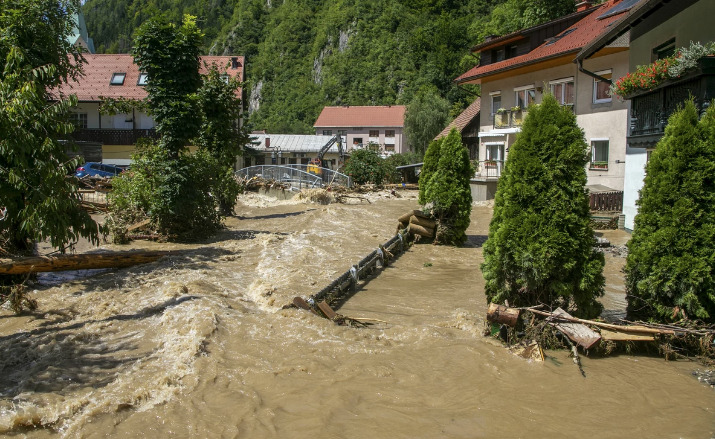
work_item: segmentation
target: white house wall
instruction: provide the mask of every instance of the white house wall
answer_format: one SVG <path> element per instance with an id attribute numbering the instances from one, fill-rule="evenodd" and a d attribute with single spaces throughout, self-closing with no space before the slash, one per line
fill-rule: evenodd
<path id="1" fill-rule="evenodd" d="M 637 213 L 637 207 L 636 203 L 638 199 L 640 190 L 644 185 L 645 168 L 647 161 L 647 153 L 645 148 L 632 148 L 628 147 L 626 151 L 627 159 L 626 157 L 624 186 L 623 213 L 625 217 L 624 227 L 629 230 L 634 230 L 634 220 Z"/>

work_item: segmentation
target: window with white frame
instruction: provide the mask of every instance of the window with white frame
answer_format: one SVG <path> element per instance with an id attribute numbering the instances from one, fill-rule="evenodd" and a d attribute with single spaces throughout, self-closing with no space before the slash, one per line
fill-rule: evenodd
<path id="1" fill-rule="evenodd" d="M 526 86 L 515 88 L 515 106 L 521 108 L 525 109 L 535 103 L 535 95 L 536 91 L 533 85 L 528 85 L 530 86 Z"/>
<path id="2" fill-rule="evenodd" d="M 499 162 L 503 160 L 504 150 L 504 143 L 498 142 L 489 142 L 485 143 L 486 151 L 485 149 L 486 154 L 485 158 L 487 162 Z"/>
<path id="3" fill-rule="evenodd" d="M 559 103 L 562 105 L 572 106 L 574 102 L 574 80 L 573 76 L 568 78 L 564 78 L 552 81 L 550 81 L 550 88 L 551 92 Z"/>
<path id="4" fill-rule="evenodd" d="M 591 139 L 591 157 L 590 168 L 593 169 L 608 170 L 609 139 Z"/>
<path id="5" fill-rule="evenodd" d="M 608 82 L 600 80 L 601 79 L 594 78 L 593 93 L 593 103 L 607 103 L 613 101 L 609 91 L 610 85 Z M 604 78 L 604 79 L 611 80 L 612 76 L 612 70 L 602 70 L 604 71 L 595 72 L 595 74 Z"/>
<path id="6" fill-rule="evenodd" d="M 71 123 L 78 129 L 88 129 L 88 113 L 70 113 L 69 118 Z"/>
<path id="7" fill-rule="evenodd" d="M 491 94 L 490 92 L 491 100 L 491 114 L 493 115 L 497 113 L 497 112 L 501 107 L 501 93 L 499 92 L 492 92 Z"/>

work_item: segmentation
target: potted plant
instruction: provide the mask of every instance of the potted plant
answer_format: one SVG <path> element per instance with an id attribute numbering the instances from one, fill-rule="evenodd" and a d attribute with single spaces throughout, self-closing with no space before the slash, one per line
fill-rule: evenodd
<path id="1" fill-rule="evenodd" d="M 499 127 L 505 127 L 509 125 L 509 114 L 507 109 L 505 108 L 499 108 L 496 112 L 494 122 L 494 126 L 498 128 Z"/>
<path id="2" fill-rule="evenodd" d="M 485 160 L 484 164 L 486 168 L 487 167 L 496 167 L 497 163 L 496 164 L 496 160 L 492 160 L 490 158 L 489 160 Z"/>
<path id="3" fill-rule="evenodd" d="M 591 169 L 608 169 L 608 162 L 606 161 L 593 161 L 595 162 L 591 162 Z"/>

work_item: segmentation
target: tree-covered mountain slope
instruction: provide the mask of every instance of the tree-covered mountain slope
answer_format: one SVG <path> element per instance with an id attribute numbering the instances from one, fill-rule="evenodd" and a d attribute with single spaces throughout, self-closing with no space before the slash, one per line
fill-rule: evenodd
<path id="1" fill-rule="evenodd" d="M 100 52 L 129 52 L 134 30 L 149 17 L 162 14 L 178 22 L 184 13 L 195 15 L 205 35 L 204 44 L 205 52 L 213 54 L 238 54 L 247 56 L 246 73 L 250 121 L 253 129 L 264 129 L 274 133 L 310 133 L 315 120 L 324 105 L 371 105 L 408 104 L 419 89 L 428 87 L 454 105 L 455 111 L 467 105 L 475 96 L 453 84 L 454 78 L 476 64 L 477 60 L 470 55 L 469 49 L 487 34 L 507 32 L 553 18 L 573 9 L 575 0 L 210 0 L 88 0 L 83 7 L 89 32 Z"/>

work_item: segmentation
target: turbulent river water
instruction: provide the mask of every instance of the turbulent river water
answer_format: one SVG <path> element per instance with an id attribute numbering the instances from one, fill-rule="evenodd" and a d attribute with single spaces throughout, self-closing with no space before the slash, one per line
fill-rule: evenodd
<path id="1" fill-rule="evenodd" d="M 155 263 L 37 287 L 33 295 L 40 303 L 36 314 L 16 317 L 8 311 L 0 312 L 0 435 L 24 437 L 329 438 L 492 438 L 496 437 L 709 438 L 715 436 L 715 392 L 691 375 L 699 364 L 683 361 L 667 362 L 658 357 L 619 355 L 606 358 L 582 358 L 586 378 L 582 377 L 566 352 L 548 352 L 544 363 L 532 363 L 508 353 L 498 342 L 482 335 L 486 308 L 479 265 L 491 215 L 490 207 L 474 207 L 467 246 L 457 248 L 415 245 L 338 309 L 343 315 L 384 321 L 368 329 L 341 327 L 297 309 L 280 309 L 298 295 L 310 296 L 395 234 L 396 218 L 417 206 L 415 198 L 379 199 L 359 205 L 315 205 L 296 201 L 272 202 L 254 194 L 239 202 L 237 217 L 227 219 L 226 229 L 210 241 L 195 245 L 136 243 L 132 247 L 186 250 Z M 611 309 L 623 305 L 621 258 L 607 254 L 608 293 L 603 302 Z"/>

